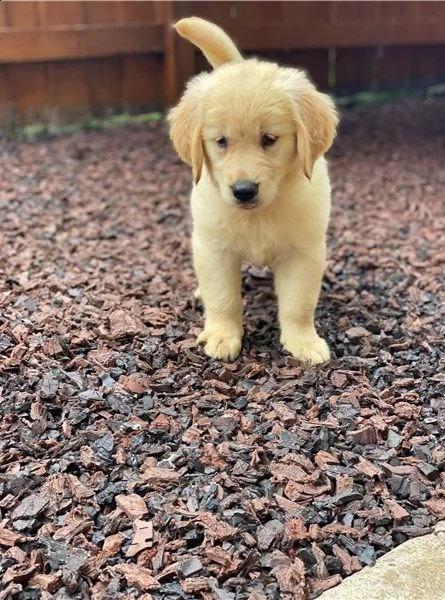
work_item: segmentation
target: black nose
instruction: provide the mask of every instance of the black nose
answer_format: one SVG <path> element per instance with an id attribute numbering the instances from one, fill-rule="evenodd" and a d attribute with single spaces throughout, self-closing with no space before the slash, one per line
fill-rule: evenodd
<path id="1" fill-rule="evenodd" d="M 235 182 L 232 186 L 232 191 L 235 198 L 240 202 L 247 202 L 253 199 L 256 195 L 258 191 L 258 184 L 248 180 L 240 180 Z"/>

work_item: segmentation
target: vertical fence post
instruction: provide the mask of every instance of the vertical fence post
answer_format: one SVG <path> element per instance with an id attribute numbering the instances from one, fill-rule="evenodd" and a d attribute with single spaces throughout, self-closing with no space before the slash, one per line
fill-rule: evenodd
<path id="1" fill-rule="evenodd" d="M 177 100 L 187 80 L 196 73 L 196 69 L 195 50 L 193 46 L 180 38 L 171 25 L 183 16 L 190 16 L 189 8 L 189 2 L 170 0 L 159 0 L 156 4 L 158 18 L 162 24 L 164 29 L 164 33 L 163 37 L 164 43 L 163 96 L 164 100 L 164 109 L 172 106 Z"/>

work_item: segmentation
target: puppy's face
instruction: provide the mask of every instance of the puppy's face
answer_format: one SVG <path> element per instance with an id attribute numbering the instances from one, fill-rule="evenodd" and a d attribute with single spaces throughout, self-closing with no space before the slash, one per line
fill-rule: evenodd
<path id="1" fill-rule="evenodd" d="M 290 100 L 264 89 L 259 95 L 255 84 L 236 87 L 240 83 L 235 80 L 230 87 L 226 85 L 218 85 L 210 91 L 204 103 L 202 135 L 206 165 L 224 203 L 248 210 L 272 203 L 276 196 L 281 182 L 297 159 L 297 147 Z"/>
<path id="2" fill-rule="evenodd" d="M 298 169 L 310 179 L 314 161 L 327 150 L 333 141 L 337 120 L 335 109 L 330 99 L 316 90 L 302 72 L 270 63 L 248 60 L 237 64 L 227 64 L 208 74 L 203 74 L 193 79 L 177 107 L 170 112 L 170 134 L 176 149 L 183 160 L 192 166 L 195 182 L 199 181 L 204 162 L 223 203 L 246 210 L 250 210 L 273 203 L 283 181 L 290 172 Z"/>

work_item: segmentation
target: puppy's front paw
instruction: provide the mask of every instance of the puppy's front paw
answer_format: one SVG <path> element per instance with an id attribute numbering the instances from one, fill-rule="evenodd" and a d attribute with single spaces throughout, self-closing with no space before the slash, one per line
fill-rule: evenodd
<path id="1" fill-rule="evenodd" d="M 302 361 L 313 365 L 323 363 L 329 361 L 330 357 L 330 350 L 325 340 L 316 334 L 300 334 L 296 331 L 291 334 L 283 334 L 281 338 L 281 342 L 285 350 L 289 352 L 296 358 Z"/>
<path id="2" fill-rule="evenodd" d="M 234 333 L 228 333 L 220 329 L 215 329 L 209 330 L 205 329 L 198 337 L 198 343 L 204 346 L 205 353 L 212 358 L 218 359 L 227 362 L 231 362 L 237 358 L 241 349 L 241 335 Z"/>

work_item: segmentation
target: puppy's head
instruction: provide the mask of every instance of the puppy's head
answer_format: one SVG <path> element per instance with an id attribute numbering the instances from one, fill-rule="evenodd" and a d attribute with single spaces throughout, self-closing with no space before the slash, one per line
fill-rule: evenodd
<path id="1" fill-rule="evenodd" d="M 179 103 L 169 114 L 170 136 L 180 157 L 192 167 L 195 184 L 199 182 L 204 164 L 224 203 L 246 209 L 272 204 L 283 181 L 298 170 L 310 180 L 315 161 L 328 150 L 334 139 L 338 118 L 333 102 L 329 97 L 317 91 L 304 73 L 296 69 L 279 67 L 274 64 L 251 59 L 236 63 L 225 64 L 211 73 L 202 74 L 192 79 Z"/>

